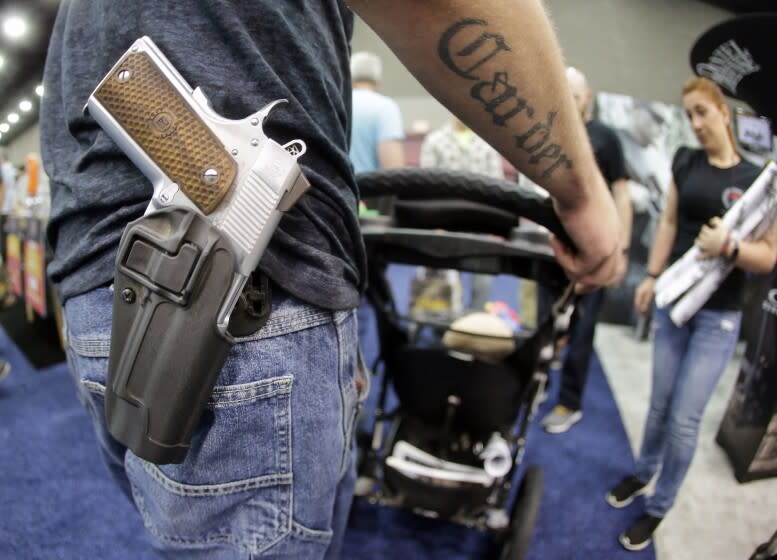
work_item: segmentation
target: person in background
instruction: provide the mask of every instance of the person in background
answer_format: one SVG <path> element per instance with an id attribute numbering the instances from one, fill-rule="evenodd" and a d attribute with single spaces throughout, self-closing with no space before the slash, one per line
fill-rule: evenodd
<path id="1" fill-rule="evenodd" d="M 0 310 L 12 306 L 16 303 L 16 296 L 13 291 L 6 267 L 6 223 L 8 216 L 15 212 L 16 196 L 16 167 L 8 160 L 4 149 L 0 149 L 0 265 Z"/>
<path id="2" fill-rule="evenodd" d="M 420 166 L 428 168 L 441 168 L 457 171 L 464 171 L 482 174 L 497 179 L 504 179 L 503 159 L 500 154 L 459 119 L 454 116 L 449 122 L 428 134 L 422 142 L 420 152 Z M 481 312 L 489 299 L 493 278 L 490 274 L 473 274 L 469 308 Z"/>
<path id="3" fill-rule="evenodd" d="M 401 111 L 394 100 L 378 92 L 382 77 L 382 63 L 380 58 L 373 53 L 362 51 L 353 53 L 351 59 L 352 100 L 351 143 L 349 153 L 356 174 L 375 170 L 401 167 L 405 166 L 404 149 L 404 135 Z M 390 213 L 391 203 L 387 197 L 379 197 L 374 200 L 365 201 L 366 206 L 385 214 Z"/>
<path id="4" fill-rule="evenodd" d="M 634 204 L 635 220 L 632 232 L 632 250 L 631 255 L 638 267 L 634 270 L 640 281 L 644 274 L 644 267 L 642 263 L 646 263 L 650 246 L 654 238 L 671 178 L 671 155 L 663 148 L 663 139 L 668 127 L 666 119 L 655 104 L 632 98 L 630 109 L 627 109 L 629 117 L 622 128 L 613 128 L 621 141 Z M 629 280 L 629 284 L 635 284 L 639 281 L 632 276 Z M 630 310 L 628 317 L 633 317 Z"/>
<path id="5" fill-rule="evenodd" d="M 442 168 L 457 171 L 464 171 L 477 173 L 498 179 L 504 179 L 503 158 L 495 149 L 476 134 L 464 123 L 453 115 L 449 122 L 437 129 L 430 132 L 423 140 L 420 151 L 420 166 Z"/>
<path id="6" fill-rule="evenodd" d="M 639 313 L 646 314 L 653 300 L 655 280 L 667 266 L 677 260 L 695 244 L 703 258 L 725 258 L 737 266 L 701 309 L 682 326 L 675 325 L 670 318 L 670 309 L 654 307 L 652 386 L 649 410 L 634 474 L 624 478 L 607 493 L 606 500 L 614 508 L 626 507 L 637 496 L 645 493 L 655 477 L 654 493 L 645 500 L 644 512 L 618 539 L 627 550 L 641 550 L 648 546 L 653 534 L 672 506 L 694 456 L 701 417 L 720 378 L 734 353 L 739 333 L 745 272 L 770 273 L 777 261 L 777 222 L 759 240 L 734 242 L 720 218 L 758 176 L 760 169 L 743 159 L 737 150 L 731 127 L 731 115 L 720 88 L 708 78 L 693 77 L 683 87 L 683 104 L 701 149 L 680 148 L 673 157 L 671 181 L 666 202 L 648 260 L 647 276 L 635 291 L 635 305 Z"/>
<path id="7" fill-rule="evenodd" d="M 583 418 L 582 401 L 593 352 L 596 322 L 604 300 L 605 292 L 601 289 L 581 296 L 576 304 L 572 319 L 566 354 L 561 365 L 561 384 L 558 403 L 542 421 L 542 425 L 547 432 L 557 434 L 565 432 Z M 591 116 L 592 91 L 584 74 L 576 68 L 570 67 L 566 71 L 566 76 L 578 110 L 585 124 L 598 166 L 610 187 L 621 223 L 621 235 L 619 249 L 623 256 L 620 275 L 625 274 L 631 236 L 632 208 L 627 176 L 621 145 L 614 131 Z"/>
<path id="8" fill-rule="evenodd" d="M 142 516 L 150 542 L 166 559 L 338 559 L 354 490 L 353 425 L 365 387 L 359 360 L 355 310 L 366 283 L 366 255 L 358 219 L 358 189 L 348 155 L 351 90 L 349 58 L 355 11 L 386 42 L 426 89 L 527 175 L 551 192 L 557 215 L 577 250 L 550 239 L 557 261 L 583 290 L 611 283 L 617 274 L 619 226 L 615 208 L 596 164 L 564 79 L 562 57 L 552 26 L 540 0 L 513 0 L 508 11 L 500 0 L 429 2 L 410 0 L 323 0 L 314 2 L 170 0 L 83 0 L 61 3 L 48 48 L 40 119 L 43 162 L 51 182 L 52 206 L 47 232 L 54 254 L 47 270 L 65 307 L 69 364 L 81 399 L 90 414 L 107 469 Z M 119 242 L 127 223 L 142 216 L 153 193 L 149 181 L 83 108 L 90 94 L 137 38 L 149 35 L 190 86 L 201 87 L 216 114 L 241 120 L 277 98 L 291 101 L 264 122 L 266 136 L 282 144 L 301 137 L 308 148 L 299 162 L 312 187 L 282 218 L 256 270 L 268 277 L 272 291 L 272 313 L 261 331 L 237 341 L 227 357 L 183 463 L 159 466 L 142 461 L 108 433 L 104 411 L 113 307 L 112 285 Z"/>

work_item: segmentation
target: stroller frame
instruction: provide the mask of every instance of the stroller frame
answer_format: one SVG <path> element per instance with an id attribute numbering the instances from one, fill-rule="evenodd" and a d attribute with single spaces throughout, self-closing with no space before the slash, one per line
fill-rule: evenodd
<path id="1" fill-rule="evenodd" d="M 496 532 L 502 560 L 518 560 L 524 557 L 534 528 L 542 492 L 542 470 L 536 466 L 527 467 L 516 489 L 512 486 L 523 463 L 527 433 L 545 391 L 558 340 L 566 333 L 573 306 L 572 287 L 553 258 L 546 233 L 518 228 L 517 214 L 539 223 L 563 239 L 565 234 L 547 199 L 518 188 L 513 184 L 473 174 L 438 170 L 403 169 L 362 174 L 357 178 L 363 196 L 397 196 L 393 216 L 362 220 L 362 231 L 368 253 L 368 299 L 375 310 L 380 349 L 372 371 L 382 362 L 384 369 L 372 432 L 358 439 L 359 453 L 357 494 L 376 504 L 410 509 L 423 516 L 445 519 L 474 529 Z M 535 330 L 516 334 L 514 352 L 496 363 L 436 345 L 419 347 L 418 328 L 427 328 L 439 334 L 450 327 L 447 321 L 410 319 L 399 315 L 386 274 L 388 266 L 395 263 L 512 276 L 535 281 L 550 290 L 555 299 L 550 315 L 538 321 Z M 452 231 L 456 214 L 467 217 L 466 232 Z M 392 410 L 386 410 L 390 387 L 396 391 L 400 404 Z M 488 463 L 492 444 L 501 448 L 501 463 Z M 440 196 L 446 197 L 445 211 L 440 213 Z"/>

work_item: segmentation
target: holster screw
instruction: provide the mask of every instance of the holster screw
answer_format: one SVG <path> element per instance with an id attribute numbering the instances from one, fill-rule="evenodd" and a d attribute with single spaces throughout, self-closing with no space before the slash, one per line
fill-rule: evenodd
<path id="1" fill-rule="evenodd" d="M 130 304 L 134 302 L 136 297 L 136 295 L 134 291 L 130 288 L 126 288 L 121 291 L 122 298 L 124 302 Z"/>

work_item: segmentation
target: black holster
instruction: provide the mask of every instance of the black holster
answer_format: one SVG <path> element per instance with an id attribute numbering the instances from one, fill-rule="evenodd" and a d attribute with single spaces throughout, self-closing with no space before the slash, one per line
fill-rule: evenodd
<path id="1" fill-rule="evenodd" d="M 231 242 L 202 215 L 180 207 L 170 207 L 147 215 L 128 224 L 122 237 L 116 263 L 111 344 L 105 403 L 108 429 L 113 436 L 141 458 L 158 464 L 183 462 L 189 448 L 192 435 L 234 341 L 228 329 L 221 333 L 217 327 L 217 320 L 238 271 L 238 260 Z M 243 336 L 259 329 L 269 316 L 269 287 L 264 279 L 250 297 L 242 294 L 234 318 L 239 324 L 236 335 Z"/>

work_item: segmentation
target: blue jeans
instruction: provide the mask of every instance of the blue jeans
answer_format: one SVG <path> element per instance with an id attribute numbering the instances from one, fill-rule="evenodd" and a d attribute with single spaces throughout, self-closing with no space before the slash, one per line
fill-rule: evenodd
<path id="1" fill-rule="evenodd" d="M 677 493 L 691 463 L 696 447 L 700 421 L 711 396 L 735 350 L 741 321 L 741 311 L 728 311 L 700 310 L 684 326 L 676 327 L 669 317 L 669 309 L 654 309 L 653 320 L 654 335 L 652 389 L 650 404 L 642 446 L 636 467 L 636 476 L 646 484 L 660 471 L 654 495 L 646 500 L 646 513 L 663 518 L 673 504 Z"/>
<path id="2" fill-rule="evenodd" d="M 112 292 L 106 287 L 68 300 L 65 307 L 68 335 L 68 359 L 82 402 L 90 413 L 109 470 L 140 512 L 153 544 L 166 558 L 205 559 L 336 559 L 347 522 L 355 477 L 352 440 L 354 419 L 368 386 L 357 350 L 357 323 L 355 311 L 333 312 L 311 307 L 275 289 L 273 311 L 268 323 L 254 335 L 239 340 L 230 353 L 192 439 L 192 445 L 183 464 L 156 465 L 140 459 L 111 437 L 105 428 L 104 399 L 111 326 Z"/>

